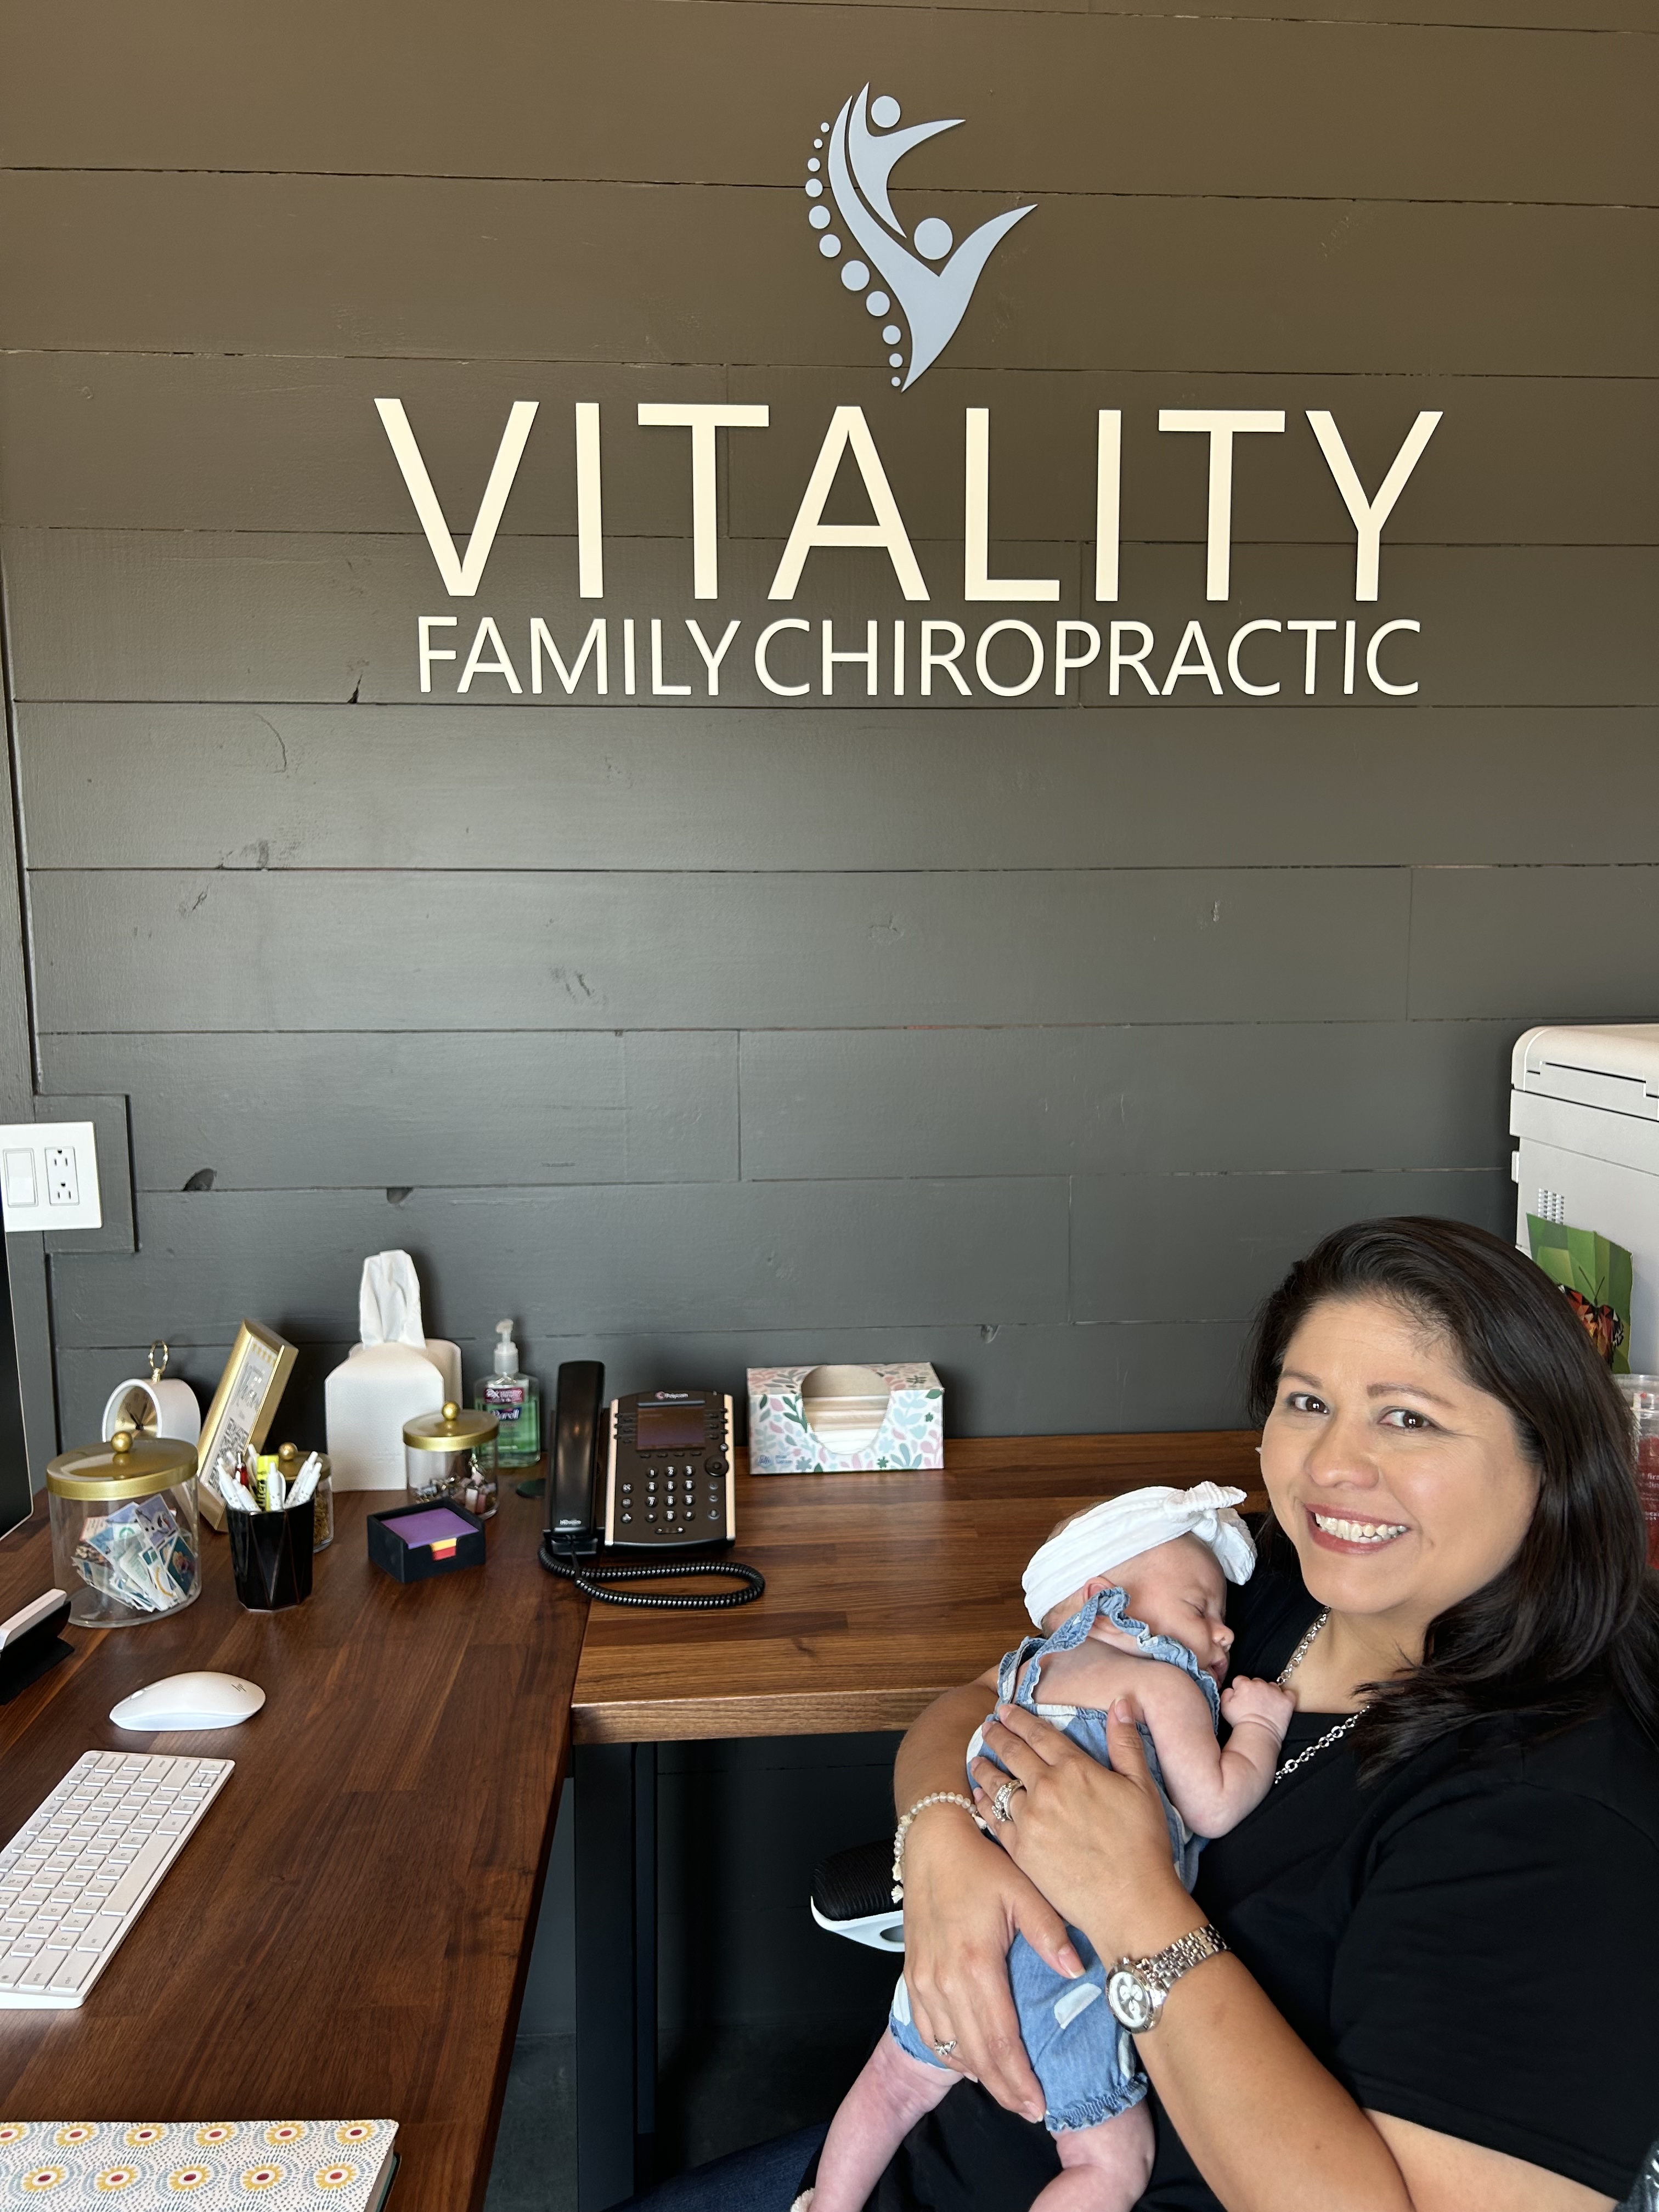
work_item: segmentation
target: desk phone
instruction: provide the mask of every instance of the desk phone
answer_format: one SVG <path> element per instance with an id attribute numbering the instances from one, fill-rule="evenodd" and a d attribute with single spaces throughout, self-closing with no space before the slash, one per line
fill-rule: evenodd
<path id="1" fill-rule="evenodd" d="M 599 1362 L 575 1361 L 560 1365 L 551 1448 L 549 1524 L 540 1554 L 543 1565 L 594 1596 L 618 1603 L 673 1609 L 723 1607 L 750 1601 L 763 1590 L 763 1580 L 753 1567 L 688 1556 L 724 1552 L 736 1537 L 732 1399 L 714 1389 L 661 1390 L 631 1394 L 604 1405 L 604 1369 Z M 605 1585 L 711 1572 L 738 1580 L 742 1589 L 678 1597 L 608 1589 Z M 601 1547 L 608 1553 L 637 1554 L 634 1561 L 597 1562 Z"/>
<path id="2" fill-rule="evenodd" d="M 735 1504 L 731 1469 L 732 1400 L 723 1393 L 661 1391 L 619 1398 L 607 1409 L 609 1436 L 604 1543 L 609 1547 L 724 1547 L 735 1535 Z"/>

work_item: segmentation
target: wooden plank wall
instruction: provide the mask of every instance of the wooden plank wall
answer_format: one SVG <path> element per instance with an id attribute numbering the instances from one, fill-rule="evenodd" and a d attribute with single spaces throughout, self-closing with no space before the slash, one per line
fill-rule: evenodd
<path id="1" fill-rule="evenodd" d="M 532 1368 L 596 1352 L 619 1388 L 740 1379 L 748 1362 L 931 1355 L 957 1432 L 1210 1425 L 1235 1419 L 1245 1319 L 1280 1267 L 1331 1224 L 1404 1209 L 1508 1225 L 1507 1054 L 1532 1021 L 1656 1016 L 1656 0 L 1218 0 L 948 7 L 751 0 L 364 1 L 65 3 L 10 14 L 0 73 L 0 522 L 38 1091 L 129 1098 L 137 1251 L 61 1253 L 49 1265 L 64 1435 L 89 1436 L 106 1389 L 159 1334 L 209 1387 L 240 1315 L 261 1315 L 306 1347 L 286 1426 L 318 1433 L 321 1376 L 352 1335 L 361 1259 L 391 1244 L 417 1255 L 433 1328 L 481 1349 L 509 1310 Z M 1019 700 L 866 697 L 859 670 L 797 703 L 760 689 L 747 643 L 832 406 L 863 405 L 943 618 L 959 618 L 963 408 L 991 410 L 999 570 L 1061 579 L 1059 615 L 1144 617 L 1170 650 L 1185 618 L 1352 615 L 1353 535 L 1303 411 L 1330 408 L 1372 487 L 1420 408 L 1444 419 L 1384 533 L 1379 619 L 1420 617 L 1413 699 L 1290 682 L 1270 704 L 1188 680 L 1167 701 L 1089 673 Z M 971 223 L 1030 199 L 939 365 L 896 394 L 865 319 L 811 249 L 800 183 L 819 123 L 864 82 L 964 125 L 908 157 L 903 207 Z M 417 688 L 415 613 L 489 611 L 516 641 L 534 612 L 578 638 L 572 406 L 602 409 L 609 617 L 664 617 L 680 679 L 688 615 L 749 623 L 714 701 Z M 480 598 L 447 601 L 371 404 L 402 397 L 452 522 L 472 514 L 511 401 L 542 405 Z M 691 599 L 686 435 L 636 427 L 640 399 L 765 401 L 772 426 L 722 436 L 720 605 Z M 1231 608 L 1204 604 L 1204 441 L 1158 434 L 1160 406 L 1282 406 L 1286 434 L 1238 441 Z M 796 610 L 848 632 L 908 614 L 883 555 L 817 553 Z M 1093 423 L 1102 406 L 1124 415 L 1122 599 L 1093 606 Z"/>

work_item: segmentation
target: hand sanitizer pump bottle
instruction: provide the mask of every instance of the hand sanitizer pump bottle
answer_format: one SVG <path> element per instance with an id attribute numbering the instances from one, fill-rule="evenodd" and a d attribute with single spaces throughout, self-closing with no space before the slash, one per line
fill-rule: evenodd
<path id="1" fill-rule="evenodd" d="M 494 1349 L 494 1373 L 479 1382 L 476 1396 L 477 1409 L 492 1413 L 499 1422 L 498 1464 L 507 1468 L 533 1465 L 540 1456 L 539 1388 L 534 1380 L 518 1369 L 518 1348 L 512 1337 L 513 1321 L 509 1317 L 496 1324 L 497 1342 Z"/>

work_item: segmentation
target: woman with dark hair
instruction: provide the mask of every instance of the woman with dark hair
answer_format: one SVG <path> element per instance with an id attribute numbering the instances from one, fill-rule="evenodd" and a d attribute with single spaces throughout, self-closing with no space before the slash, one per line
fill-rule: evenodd
<path id="1" fill-rule="evenodd" d="M 1659 1580 L 1647 1571 L 1628 1419 L 1616 1388 L 1553 1285 L 1510 1245 L 1453 1221 L 1401 1218 L 1338 1231 L 1293 1269 L 1260 1315 L 1249 1385 L 1276 1536 L 1236 1613 L 1235 1671 L 1281 1679 L 1297 1704 L 1275 1786 L 1254 1814 L 1205 1852 L 1193 1895 L 1178 1882 L 1129 1707 L 1114 1714 L 1110 1771 L 1035 1716 L 1008 1707 L 987 1739 L 1019 1785 L 994 1845 L 957 1807 L 929 1803 L 906 1839 L 906 1984 L 921 2033 L 978 2087 L 947 2100 L 911 2136 L 871 2200 L 877 2212 L 1018 2212 L 1059 2171 L 1007 1990 L 1005 1954 L 1016 1931 L 1066 1972 L 1066 1920 L 1123 1967 L 1108 1990 L 1150 2080 L 1158 2148 L 1141 2212 L 1605 2212 L 1631 2190 L 1659 2125 Z M 800 2185 L 800 2151 L 780 2144 L 668 2185 L 661 2202 L 689 2212 L 785 2212 Z M 896 1773 L 899 1809 L 954 1789 L 985 1696 L 977 1684 L 939 1698 L 905 1738 Z"/>

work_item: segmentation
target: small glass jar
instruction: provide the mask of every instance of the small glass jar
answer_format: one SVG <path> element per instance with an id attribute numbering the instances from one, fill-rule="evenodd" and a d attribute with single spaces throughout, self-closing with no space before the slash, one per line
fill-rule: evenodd
<path id="1" fill-rule="evenodd" d="M 1625 1375 L 1615 1377 L 1630 1406 L 1635 1431 L 1637 1484 L 1646 1524 L 1648 1565 L 1659 1567 L 1659 1375 Z"/>
<path id="2" fill-rule="evenodd" d="M 179 1611 L 194 1601 L 201 1589 L 196 1449 L 191 1443 L 118 1431 L 106 1442 L 64 1454 L 48 1463 L 47 1478 L 54 1571 L 58 1584 L 71 1595 L 70 1620 L 78 1626 L 104 1627 L 141 1624 Z"/>
<path id="3" fill-rule="evenodd" d="M 411 1502 L 428 1502 L 441 1498 L 459 1504 L 482 1520 L 492 1516 L 498 1505 L 497 1444 L 499 1425 L 495 1416 L 448 1401 L 439 1413 L 419 1416 L 404 1425 L 407 1494 Z"/>
<path id="4" fill-rule="evenodd" d="M 330 1457 L 325 1454 L 318 1454 L 321 1469 L 313 1495 L 315 1510 L 313 1553 L 328 1547 L 334 1539 L 334 1513 Z M 272 1462 L 290 1486 L 310 1455 L 291 1443 L 286 1443 L 278 1448 Z"/>

